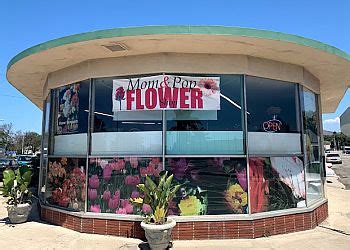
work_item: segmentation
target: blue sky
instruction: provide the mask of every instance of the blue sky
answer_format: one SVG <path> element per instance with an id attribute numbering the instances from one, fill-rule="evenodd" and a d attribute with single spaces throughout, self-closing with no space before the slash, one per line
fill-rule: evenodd
<path id="1" fill-rule="evenodd" d="M 334 1 L 318 0 L 306 0 L 283 1 L 279 0 L 251 1 L 184 1 L 180 0 L 174 1 L 115 1 L 63 0 L 59 1 L 35 0 L 29 1 L 14 0 L 10 1 L 0 1 L 0 30 L 1 34 L 0 45 L 0 123 L 13 123 L 16 130 L 41 132 L 41 111 L 6 81 L 6 67 L 9 60 L 18 53 L 31 46 L 56 38 L 73 34 L 95 30 L 121 27 L 151 25 L 217 25 L 247 27 L 270 30 L 299 35 L 314 39 L 337 47 L 350 54 L 350 40 L 349 17 L 350 1 L 342 0 Z M 339 131 L 339 117 L 350 104 L 350 91 L 347 92 L 335 113 L 323 115 L 325 129 L 333 131 Z"/>

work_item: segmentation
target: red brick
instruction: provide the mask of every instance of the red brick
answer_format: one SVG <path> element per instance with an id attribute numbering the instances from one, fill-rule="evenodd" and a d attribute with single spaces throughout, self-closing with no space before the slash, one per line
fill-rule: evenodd
<path id="1" fill-rule="evenodd" d="M 328 209 L 327 204 L 325 204 L 308 213 L 302 213 L 254 220 L 230 221 L 191 222 L 178 222 L 172 233 L 173 240 L 182 239 L 215 239 L 254 238 L 309 229 L 314 227 L 323 221 L 328 215 Z M 118 236 L 144 238 L 144 231 L 141 227 L 139 222 L 82 218 L 66 214 L 62 212 L 53 211 L 49 209 L 41 208 L 41 218 L 46 221 L 77 231 L 90 233 L 116 235 Z"/>

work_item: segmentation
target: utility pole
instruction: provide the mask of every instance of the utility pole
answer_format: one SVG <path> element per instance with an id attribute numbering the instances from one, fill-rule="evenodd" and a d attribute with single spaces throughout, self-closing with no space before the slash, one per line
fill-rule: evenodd
<path id="1" fill-rule="evenodd" d="M 336 133 L 334 130 L 333 134 L 334 146 L 335 150 L 338 150 L 336 139 Z"/>
<path id="2" fill-rule="evenodd" d="M 25 135 L 23 132 L 22 137 L 22 145 L 21 150 L 23 156 L 24 153 L 24 135 Z"/>

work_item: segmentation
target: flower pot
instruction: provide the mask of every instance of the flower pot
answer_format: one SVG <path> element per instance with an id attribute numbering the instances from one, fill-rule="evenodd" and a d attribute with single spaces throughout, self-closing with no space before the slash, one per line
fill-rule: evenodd
<path id="1" fill-rule="evenodd" d="M 10 222 L 15 224 L 19 223 L 23 223 L 27 221 L 29 215 L 32 207 L 30 204 L 26 203 L 27 204 L 20 204 L 16 206 L 12 205 L 7 206 L 8 215 Z"/>
<path id="2" fill-rule="evenodd" d="M 145 231 L 145 235 L 149 245 L 152 250 L 162 250 L 167 249 L 171 240 L 171 234 L 173 227 L 175 227 L 176 223 L 173 219 L 168 219 L 166 223 L 167 224 L 158 225 L 152 224 L 148 224 L 144 222 L 141 222 L 141 226 Z"/>

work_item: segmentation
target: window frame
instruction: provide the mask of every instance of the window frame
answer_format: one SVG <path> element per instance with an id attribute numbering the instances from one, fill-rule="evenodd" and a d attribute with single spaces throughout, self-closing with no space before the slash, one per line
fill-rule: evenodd
<path id="1" fill-rule="evenodd" d="M 165 151 L 166 139 L 166 118 L 164 109 L 162 112 L 163 131 L 162 142 L 162 155 L 140 155 L 112 154 L 121 157 L 140 157 L 161 156 L 165 164 L 166 158 L 189 157 L 193 158 L 216 157 L 245 158 L 247 165 L 247 177 L 248 191 L 250 186 L 249 173 L 249 157 L 293 156 L 304 157 L 305 151 L 303 140 L 304 131 L 301 93 L 303 88 L 306 88 L 301 82 L 292 82 L 297 85 L 296 92 L 297 92 L 296 107 L 296 116 L 298 116 L 302 143 L 301 144 L 301 154 L 265 155 L 249 154 L 248 149 L 247 107 L 246 84 L 246 77 L 251 75 L 241 74 L 221 74 L 222 75 L 240 75 L 242 79 L 241 95 L 242 113 L 241 119 L 243 134 L 243 154 L 223 155 L 167 155 Z M 54 140 L 57 115 L 57 88 L 50 90 L 51 107 L 49 128 L 49 136 L 47 162 L 48 164 L 50 158 L 65 157 L 86 158 L 86 164 L 85 168 L 86 174 L 86 197 L 87 197 L 89 165 L 89 158 L 107 158 L 113 155 L 91 155 L 91 138 L 94 128 L 94 116 L 92 115 L 95 110 L 95 82 L 96 78 L 84 79 L 89 81 L 89 109 L 88 118 L 87 141 L 87 152 L 83 155 L 53 155 Z M 219 219 L 242 218 L 258 216 L 280 215 L 292 213 L 303 210 L 308 211 L 316 204 L 320 204 L 325 202 L 324 197 L 324 183 L 322 183 L 322 188 L 323 194 L 319 199 L 310 203 L 306 197 L 306 208 L 294 208 L 283 210 L 273 211 L 260 213 L 255 215 L 251 213 L 250 203 L 250 195 L 248 195 L 248 214 L 244 215 L 206 215 L 182 217 L 179 221 L 199 220 L 197 221 L 212 219 L 214 220 Z M 320 95 L 309 89 L 307 89 L 316 95 L 317 100 L 318 128 L 322 121 L 320 111 Z M 200 73 L 176 73 L 184 75 L 220 75 L 220 74 Z M 154 72 L 149 74 L 141 74 L 144 75 L 167 74 L 177 74 L 175 73 Z M 324 165 L 322 149 L 320 151 L 321 163 Z M 320 138 L 319 143 L 322 143 L 322 132 L 319 128 Z M 129 77 L 127 76 L 115 76 L 114 79 Z M 47 173 L 44 179 L 40 181 L 47 183 Z M 87 211 L 87 198 L 84 212 L 90 214 Z M 43 161 L 42 159 L 41 169 L 48 166 L 43 166 Z M 44 198 L 44 204 L 46 204 L 46 199 Z M 128 218 L 133 218 L 133 216 L 128 216 Z M 166 167 L 163 163 L 163 169 Z M 140 74 L 133 76 L 141 76 Z"/>

